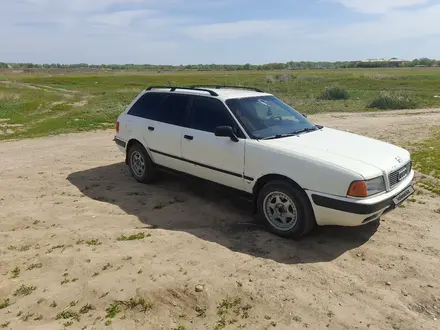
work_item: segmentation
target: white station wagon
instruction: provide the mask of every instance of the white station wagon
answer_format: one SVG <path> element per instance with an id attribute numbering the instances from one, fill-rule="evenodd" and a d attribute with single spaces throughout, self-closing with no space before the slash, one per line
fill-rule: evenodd
<path id="1" fill-rule="evenodd" d="M 158 169 L 167 169 L 198 177 L 243 192 L 252 198 L 256 215 L 267 224 L 268 228 L 277 235 L 297 238 L 309 232 L 317 225 L 359 226 L 377 220 L 384 214 L 394 209 L 415 192 L 412 183 L 414 173 L 409 152 L 399 147 L 374 139 L 314 124 L 303 115 L 273 95 L 254 88 L 239 86 L 212 86 L 203 85 L 187 87 L 153 86 L 141 92 L 117 119 L 114 141 L 125 155 L 125 161 L 135 179 L 143 183 L 152 183 Z"/>

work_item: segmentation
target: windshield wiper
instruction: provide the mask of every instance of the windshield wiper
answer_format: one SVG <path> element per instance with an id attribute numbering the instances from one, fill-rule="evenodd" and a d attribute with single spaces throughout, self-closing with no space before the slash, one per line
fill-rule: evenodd
<path id="1" fill-rule="evenodd" d="M 282 134 L 278 134 L 276 135 L 263 138 L 260 140 L 264 140 L 277 139 L 287 137 L 296 136 L 302 133 L 304 133 L 314 131 L 318 129 L 320 129 L 320 127 L 316 126 L 312 128 L 306 128 L 296 131 L 292 133 Z"/>
<path id="2" fill-rule="evenodd" d="M 296 135 L 297 135 L 302 133 L 314 131 L 318 129 L 318 127 L 314 126 L 316 127 L 310 128 L 306 128 L 296 131 L 293 133 L 291 134 Z"/>
<path id="3" fill-rule="evenodd" d="M 263 138 L 260 140 L 266 140 L 282 138 L 287 137 L 298 135 L 294 133 L 289 133 L 287 134 L 278 134 L 276 135 Z"/>

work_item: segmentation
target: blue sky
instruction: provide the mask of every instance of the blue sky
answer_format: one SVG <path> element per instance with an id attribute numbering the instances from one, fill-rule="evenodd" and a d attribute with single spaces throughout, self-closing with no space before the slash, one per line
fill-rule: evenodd
<path id="1" fill-rule="evenodd" d="M 152 64 L 245 63 L 255 64 L 307 60 L 318 61 L 355 60 L 369 58 L 396 57 L 408 59 L 419 57 L 440 58 L 440 0 L 205 0 L 0 0 L 0 62 L 69 63 L 148 63 Z"/>

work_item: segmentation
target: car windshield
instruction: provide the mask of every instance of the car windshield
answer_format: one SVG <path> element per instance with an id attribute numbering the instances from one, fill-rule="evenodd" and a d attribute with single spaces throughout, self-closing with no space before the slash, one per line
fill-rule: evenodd
<path id="1" fill-rule="evenodd" d="M 285 136 L 294 135 L 301 133 L 310 132 L 319 128 L 308 120 L 300 113 L 274 96 L 262 96 L 260 97 L 251 97 L 236 99 L 230 99 L 225 102 L 233 113 L 253 138 L 259 139 L 280 138 Z"/>

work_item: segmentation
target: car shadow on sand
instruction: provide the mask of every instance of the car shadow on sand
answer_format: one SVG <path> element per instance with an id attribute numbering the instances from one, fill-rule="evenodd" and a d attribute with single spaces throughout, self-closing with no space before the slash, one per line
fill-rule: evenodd
<path id="1" fill-rule="evenodd" d="M 319 227 L 309 235 L 299 240 L 281 238 L 269 232 L 253 218 L 251 204 L 210 183 L 200 180 L 165 173 L 161 173 L 158 181 L 149 185 L 137 183 L 131 176 L 128 168 L 123 162 L 111 165 L 94 168 L 70 174 L 67 179 L 85 195 L 91 199 L 116 205 L 126 213 L 137 217 L 148 228 L 158 228 L 174 231 L 184 231 L 206 241 L 214 242 L 234 251 L 287 264 L 315 263 L 334 260 L 341 255 L 366 243 L 377 230 L 379 224 L 375 222 L 361 227 L 350 228 L 338 227 Z"/>

